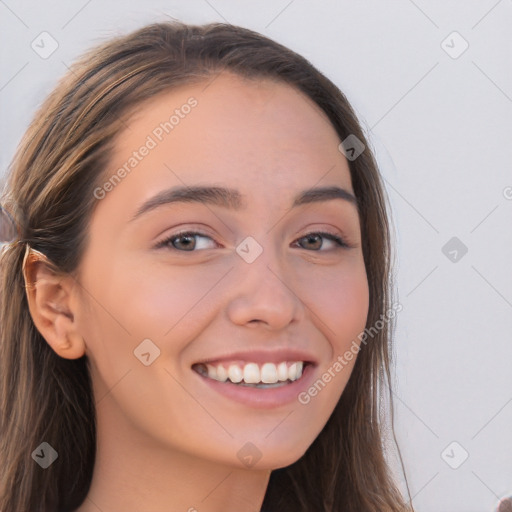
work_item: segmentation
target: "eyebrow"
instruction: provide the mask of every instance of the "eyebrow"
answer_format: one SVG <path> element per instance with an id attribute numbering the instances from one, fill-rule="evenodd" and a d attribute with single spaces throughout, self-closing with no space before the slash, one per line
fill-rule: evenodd
<path id="1" fill-rule="evenodd" d="M 186 186 L 184 187 L 177 187 L 162 191 L 149 199 L 138 208 L 131 221 L 133 221 L 145 213 L 164 205 L 175 203 L 201 203 L 214 205 L 238 211 L 238 210 L 245 209 L 247 205 L 244 200 L 244 196 L 237 190 L 229 188 L 213 186 Z M 357 200 L 355 196 L 344 188 L 334 186 L 309 189 L 301 192 L 293 198 L 292 208 L 308 204 L 335 199 L 340 199 L 354 205 L 357 209 Z"/>

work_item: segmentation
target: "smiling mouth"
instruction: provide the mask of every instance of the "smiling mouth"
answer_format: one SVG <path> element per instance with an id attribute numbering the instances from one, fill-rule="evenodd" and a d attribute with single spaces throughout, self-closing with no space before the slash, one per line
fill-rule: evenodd
<path id="1" fill-rule="evenodd" d="M 301 361 L 294 361 L 290 362 L 284 361 L 276 364 L 269 362 L 261 365 L 253 362 L 243 363 L 236 362 L 215 364 L 205 363 L 197 363 L 192 366 L 192 369 L 204 377 L 221 382 L 262 389 L 282 387 L 290 384 L 300 379 L 303 373 L 303 369 L 312 363 Z"/>

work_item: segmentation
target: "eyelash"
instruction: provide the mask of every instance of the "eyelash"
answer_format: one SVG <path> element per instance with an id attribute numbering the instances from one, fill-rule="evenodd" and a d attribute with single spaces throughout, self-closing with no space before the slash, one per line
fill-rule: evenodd
<path id="1" fill-rule="evenodd" d="M 185 230 L 171 235 L 157 244 L 155 248 L 157 249 L 162 248 L 167 248 L 174 251 L 181 252 L 199 252 L 197 251 L 187 251 L 174 248 L 171 244 L 178 237 L 200 235 L 198 236 L 209 238 L 213 240 L 213 238 L 206 234 L 198 231 Z M 347 249 L 351 247 L 343 238 L 336 234 L 324 231 L 311 231 L 296 240 L 300 240 L 311 235 L 320 235 L 323 237 L 335 242 L 339 247 L 336 249 Z M 313 250 L 313 252 L 326 252 L 321 250 Z"/>

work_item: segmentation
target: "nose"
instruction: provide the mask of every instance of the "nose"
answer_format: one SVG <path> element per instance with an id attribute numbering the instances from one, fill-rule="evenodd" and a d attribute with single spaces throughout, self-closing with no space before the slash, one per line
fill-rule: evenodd
<path id="1" fill-rule="evenodd" d="M 227 307 L 227 313 L 230 320 L 235 324 L 253 326 L 264 325 L 267 329 L 276 330 L 284 328 L 290 323 L 299 322 L 304 314 L 304 304 L 294 289 L 293 274 L 291 269 L 284 270 L 283 262 L 275 255 L 275 251 L 265 248 L 261 254 L 254 262 L 248 263 L 241 258 L 236 262 L 237 269 L 233 273 L 234 285 L 232 286 L 233 292 Z"/>

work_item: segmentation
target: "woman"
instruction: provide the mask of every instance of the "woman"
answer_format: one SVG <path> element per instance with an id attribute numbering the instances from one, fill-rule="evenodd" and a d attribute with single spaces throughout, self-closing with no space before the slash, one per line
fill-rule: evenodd
<path id="1" fill-rule="evenodd" d="M 376 164 L 352 109 L 341 92 L 301 56 L 250 30 L 223 24 L 197 26 L 159 22 L 110 41 L 82 56 L 44 103 L 17 150 L 1 205 L 17 219 L 20 236 L 2 255 L 1 353 L 0 507 L 1 511 L 260 511 L 409 511 L 394 483 L 384 458 L 379 395 L 389 379 L 389 340 L 394 310 L 390 300 L 389 236 L 384 194 Z"/>

